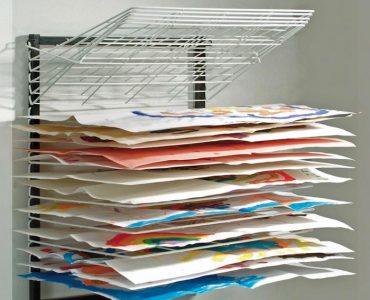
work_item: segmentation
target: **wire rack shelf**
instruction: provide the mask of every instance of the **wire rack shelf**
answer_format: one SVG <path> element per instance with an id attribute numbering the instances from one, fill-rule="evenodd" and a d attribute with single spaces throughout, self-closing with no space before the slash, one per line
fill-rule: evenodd
<path id="1" fill-rule="evenodd" d="M 56 102 L 62 107 L 81 107 L 84 103 L 84 108 L 148 106 L 184 105 L 203 100 L 199 95 L 207 93 L 207 100 L 211 100 L 238 77 L 251 65 L 258 64 L 264 56 L 291 37 L 308 23 L 313 13 L 309 10 L 213 9 L 140 7 L 129 9 L 74 37 L 68 38 L 54 47 L 36 48 L 29 44 L 29 48 L 40 53 L 30 58 L 30 73 L 39 72 L 37 77 L 29 78 L 30 86 L 35 83 L 38 87 L 30 90 L 33 102 L 43 100 L 43 104 L 52 107 Z M 40 63 L 32 68 L 31 63 L 36 60 Z"/>

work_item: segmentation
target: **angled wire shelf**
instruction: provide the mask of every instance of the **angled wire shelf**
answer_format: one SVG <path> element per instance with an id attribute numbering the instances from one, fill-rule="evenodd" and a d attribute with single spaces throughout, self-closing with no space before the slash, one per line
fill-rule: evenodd
<path id="1" fill-rule="evenodd" d="M 211 9 L 210 9 L 141 7 L 129 9 L 83 33 L 75 37 L 69 38 L 54 47 L 39 49 L 28 45 L 30 51 L 38 51 L 38 55 L 30 57 L 30 73 L 38 74 L 29 78 L 31 102 L 38 103 L 42 100 L 44 106 L 78 107 L 85 109 L 103 107 L 124 107 L 186 105 L 191 102 L 211 100 L 250 66 L 261 62 L 261 58 L 288 39 L 305 26 L 313 14 L 312 10 Z M 33 60 L 39 62 L 36 67 L 32 67 Z"/>

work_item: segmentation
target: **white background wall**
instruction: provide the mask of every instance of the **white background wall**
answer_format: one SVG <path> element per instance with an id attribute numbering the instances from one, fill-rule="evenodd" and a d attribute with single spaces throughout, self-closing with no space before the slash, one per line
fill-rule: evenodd
<path id="1" fill-rule="evenodd" d="M 0 299 L 11 299 L 12 281 L 12 205 L 12 185 L 11 178 L 12 166 L 11 162 L 12 152 L 12 138 L 11 129 L 8 122 L 4 123 L 0 121 L 0 138 L 2 142 L 0 149 L 0 236 L 2 243 L 0 255 Z M 14 102 L 10 99 L 5 99 L 9 92 L 9 88 L 12 84 L 12 62 L 11 55 L 12 51 L 6 51 L 9 42 L 13 41 L 12 22 L 12 0 L 0 1 L 0 94 L 0 120 L 8 120 L 11 114 L 11 108 Z"/>
<path id="2" fill-rule="evenodd" d="M 246 8 L 296 8 L 315 9 L 316 13 L 310 25 L 286 44 L 266 58 L 261 65 L 255 66 L 219 96 L 216 103 L 220 105 L 239 105 L 274 102 L 296 103 L 345 110 L 362 111 L 363 114 L 351 119 L 340 120 L 335 123 L 357 134 L 358 150 L 338 151 L 357 159 L 357 170 L 341 170 L 341 175 L 354 177 L 355 181 L 339 185 L 320 186 L 305 192 L 314 195 L 330 197 L 334 199 L 353 201 L 355 205 L 331 209 L 321 209 L 322 214 L 343 220 L 356 228 L 355 232 L 336 230 L 323 230 L 314 234 L 322 238 L 334 240 L 355 249 L 357 261 L 329 263 L 359 273 L 355 276 L 318 281 L 294 280 L 251 291 L 240 289 L 228 289 L 196 297 L 196 299 L 234 299 L 319 300 L 331 298 L 339 300 L 365 300 L 370 298 L 370 293 L 368 281 L 370 268 L 369 222 L 368 214 L 370 207 L 368 199 L 369 163 L 369 133 L 370 57 L 370 38 L 368 32 L 370 22 L 367 15 L 370 8 L 370 1 L 366 0 L 215 0 L 167 0 L 124 1 L 114 0 L 32 0 L 1 0 L 0 12 L 3 32 L 0 36 L 0 46 L 18 36 L 16 59 L 14 66 L 14 84 L 16 88 L 17 111 L 20 115 L 25 106 L 26 87 L 24 83 L 25 62 L 22 44 L 25 40 L 22 36 L 32 33 L 47 35 L 68 35 L 78 33 L 129 7 L 142 5 Z M 16 228 L 25 225 L 20 213 L 12 215 L 10 175 L 12 171 L 10 163 L 12 137 L 8 124 L 0 124 L 0 133 L 2 144 L 0 150 L 0 208 L 1 236 L 4 241 L 0 257 L 0 299 L 27 300 L 27 284 L 14 276 L 25 269 L 15 267 L 12 273 L 11 263 L 25 258 L 15 251 L 12 259 L 10 229 L 12 222 Z M 25 205 L 25 190 L 16 186 L 13 199 L 13 207 Z M 66 290 L 47 288 L 44 296 L 66 296 Z M 26 241 L 16 233 L 13 237 L 14 247 L 22 246 Z M 25 166 L 15 165 L 13 173 L 20 173 Z M 6 72 L 0 72 L 2 81 L 10 71 L 9 67 Z M 20 156 L 16 150 L 14 156 Z"/>

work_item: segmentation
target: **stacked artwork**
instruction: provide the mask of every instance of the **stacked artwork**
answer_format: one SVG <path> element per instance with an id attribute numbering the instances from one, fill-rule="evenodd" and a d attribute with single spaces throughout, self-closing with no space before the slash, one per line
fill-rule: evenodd
<path id="1" fill-rule="evenodd" d="M 40 166 L 40 172 L 17 175 L 19 182 L 39 190 L 40 204 L 19 209 L 41 224 L 40 228 L 26 228 L 17 230 L 34 238 L 38 246 L 20 249 L 40 259 L 22 264 L 41 270 L 22 275 L 29 279 L 63 284 L 114 299 L 171 299 L 232 286 L 254 288 L 270 283 L 297 277 L 316 279 L 352 274 L 341 270 L 308 266 L 306 263 L 338 259 L 350 259 L 351 250 L 334 242 L 307 237 L 307 232 L 318 228 L 351 228 L 342 222 L 315 214 L 314 209 L 321 206 L 347 204 L 348 202 L 294 194 L 298 190 L 319 183 L 341 183 L 350 179 L 327 174 L 322 169 L 349 168 L 326 160 L 344 160 L 349 158 L 328 152 L 312 151 L 305 148 L 354 147 L 352 143 L 340 138 L 353 135 L 345 130 L 319 123 L 333 118 L 350 117 L 352 113 L 293 105 L 272 105 L 199 109 L 187 109 L 174 111 L 153 109 L 136 111 L 121 110 L 42 114 L 30 117 L 40 119 L 40 125 L 16 125 L 18 129 L 40 134 L 33 142 L 40 143 L 41 147 L 27 150 L 32 154 L 25 159 Z"/>

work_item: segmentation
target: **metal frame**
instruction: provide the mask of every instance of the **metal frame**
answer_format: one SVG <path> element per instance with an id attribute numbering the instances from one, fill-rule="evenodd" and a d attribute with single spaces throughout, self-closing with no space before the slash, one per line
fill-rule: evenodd
<path id="1" fill-rule="evenodd" d="M 41 283 L 36 281 L 30 281 L 29 286 L 29 300 L 37 300 L 41 299 Z M 34 195 L 29 198 L 29 205 L 36 205 L 40 203 L 39 195 L 40 197 L 40 189 L 32 187 L 29 190 L 30 195 Z M 31 70 L 36 68 L 39 66 L 39 62 L 36 60 L 31 60 L 30 58 L 29 75 L 31 79 L 39 77 L 39 72 L 31 72 Z M 40 35 L 29 35 L 28 43 L 32 45 L 36 48 L 39 48 L 40 44 Z M 40 112 L 40 105 L 37 103 L 32 104 L 32 106 L 30 101 L 29 110 L 29 115 L 38 115 Z M 29 221 L 29 228 L 36 228 L 40 227 L 40 221 L 31 219 Z M 29 164 L 29 172 L 34 173 L 38 173 L 40 170 L 40 166 Z M 31 49 L 29 52 L 29 58 L 36 57 L 38 54 L 36 50 Z M 33 142 L 29 144 L 31 149 L 39 149 L 40 145 L 41 144 Z M 41 121 L 29 119 L 29 124 L 37 124 Z M 30 83 L 30 90 L 36 88 L 38 84 L 36 83 Z M 30 133 L 30 138 L 37 138 L 40 136 L 35 133 Z M 38 259 L 32 255 L 30 258 L 31 261 L 37 261 Z M 30 93 L 29 96 L 31 100 L 35 96 Z M 32 241 L 29 246 L 38 245 Z M 35 236 L 34 239 L 36 241 L 41 240 Z M 31 271 L 37 271 L 39 270 L 31 268 Z M 36 215 L 30 214 L 31 217 Z"/>
<path id="2" fill-rule="evenodd" d="M 27 44 L 29 51 L 29 115 L 39 115 L 41 110 L 51 108 L 71 110 L 75 109 L 100 109 L 106 107 L 130 107 L 147 106 L 190 105 L 194 108 L 204 108 L 207 100 L 211 100 L 229 84 L 243 73 L 249 65 L 259 63 L 262 57 L 291 37 L 308 23 L 313 13 L 312 10 L 219 9 L 150 7 L 139 7 L 127 10 L 75 37 L 30 35 Z M 29 290 L 29 300 L 41 300 L 41 282 L 30 281 Z M 40 204 L 40 189 L 30 187 L 29 196 L 29 205 Z M 29 228 L 40 228 L 40 219 L 38 215 L 30 214 Z M 65 300 L 90 299 L 106 299 L 97 295 L 59 298 Z M 40 172 L 40 165 L 32 162 L 29 166 L 29 172 Z M 43 243 L 36 237 L 30 237 L 30 246 Z M 40 144 L 32 141 L 29 148 L 38 149 Z M 114 93 L 102 91 L 106 87 L 114 87 Z M 72 91 L 65 92 L 57 87 L 68 87 Z M 153 95 L 149 90 L 153 87 L 159 92 Z M 31 119 L 30 123 L 37 125 L 38 119 Z M 37 134 L 31 133 L 29 138 L 38 138 Z M 36 261 L 36 257 L 31 256 L 31 261 Z M 164 92 L 160 92 L 161 88 L 166 88 Z M 40 47 L 49 46 L 47 50 Z"/>

